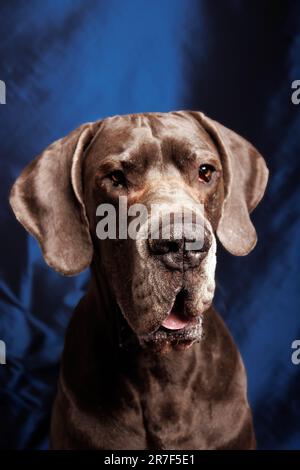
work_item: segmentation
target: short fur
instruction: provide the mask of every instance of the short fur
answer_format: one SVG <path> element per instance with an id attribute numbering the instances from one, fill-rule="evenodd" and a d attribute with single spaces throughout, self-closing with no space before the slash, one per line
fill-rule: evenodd
<path id="1" fill-rule="evenodd" d="M 223 322 L 212 306 L 215 285 L 216 235 L 225 248 L 235 255 L 247 255 L 256 244 L 256 233 L 249 216 L 264 194 L 268 173 L 264 160 L 254 147 L 241 137 L 201 113 L 180 111 L 119 116 L 84 125 L 50 146 L 26 168 L 13 186 L 10 201 L 17 219 L 39 240 L 46 262 L 63 275 L 75 275 L 91 264 L 92 277 L 88 291 L 77 307 L 67 331 L 57 395 L 53 411 L 51 435 L 52 448 L 60 449 L 255 449 L 255 441 L 251 413 L 247 399 L 246 376 L 241 358 Z M 200 202 L 204 204 L 203 222 L 205 227 L 204 248 L 194 256 L 187 253 L 181 240 L 177 242 L 177 254 L 161 254 L 151 240 L 99 240 L 96 236 L 96 208 L 100 203 L 109 202 L 116 206 L 120 195 L 128 196 L 128 206 L 138 202 L 149 208 L 153 203 L 180 204 L 183 208 L 190 203 Z M 167 332 L 160 327 L 182 289 L 185 293 L 185 312 L 193 321 L 192 326 L 178 332 Z M 198 165 L 211 163 L 216 168 L 211 183 L 199 183 Z M 114 170 L 124 171 L 127 185 L 113 186 L 110 176 Z M 190 235 L 186 230 L 182 239 L 188 240 Z"/>

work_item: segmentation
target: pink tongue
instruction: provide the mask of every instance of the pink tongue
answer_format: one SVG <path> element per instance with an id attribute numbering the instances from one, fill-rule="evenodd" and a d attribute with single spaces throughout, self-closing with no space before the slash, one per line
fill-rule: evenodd
<path id="1" fill-rule="evenodd" d="M 171 311 L 164 321 L 162 322 L 162 326 L 168 329 L 173 330 L 178 330 L 183 328 L 188 324 L 189 320 L 179 317 L 179 316 L 176 312 L 172 311 Z"/>

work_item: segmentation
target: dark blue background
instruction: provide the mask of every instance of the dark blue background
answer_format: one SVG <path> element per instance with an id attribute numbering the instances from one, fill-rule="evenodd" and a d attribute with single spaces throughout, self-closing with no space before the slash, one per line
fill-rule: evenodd
<path id="1" fill-rule="evenodd" d="M 291 342 L 300 337 L 299 279 L 300 195 L 299 186 L 300 164 L 300 108 L 291 103 L 291 81 L 300 78 L 300 4 L 286 1 L 157 0 L 153 1 L 90 0 L 26 1 L 0 1 L 0 78 L 7 84 L 7 104 L 0 106 L 1 195 L 0 268 L 0 338 L 7 343 L 7 365 L 0 366 L 1 446 L 5 448 L 46 448 L 51 404 L 55 388 L 64 332 L 74 306 L 83 294 L 88 272 L 74 278 L 63 278 L 46 266 L 36 243 L 15 220 L 7 205 L 9 188 L 21 169 L 46 146 L 83 122 L 111 115 L 144 111 L 165 111 L 190 108 L 201 110 L 248 138 L 265 155 L 271 174 L 266 197 L 253 215 L 260 240 L 256 248 L 247 258 L 234 258 L 220 249 L 218 271 L 219 286 L 217 303 L 239 346 L 248 370 L 249 396 L 253 410 L 259 448 L 286 449 L 300 448 L 300 367 L 291 363 Z"/>

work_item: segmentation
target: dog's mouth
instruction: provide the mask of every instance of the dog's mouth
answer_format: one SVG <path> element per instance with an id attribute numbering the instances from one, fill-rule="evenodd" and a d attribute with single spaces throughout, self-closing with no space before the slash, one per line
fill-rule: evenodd
<path id="1" fill-rule="evenodd" d="M 173 305 L 170 311 L 159 327 L 153 332 L 143 337 L 143 342 L 147 344 L 151 344 L 160 349 L 167 344 L 176 348 L 185 349 L 194 343 L 193 342 L 200 339 L 202 335 L 202 318 L 200 315 L 194 316 L 188 315 L 186 307 L 188 292 L 182 288 L 177 294 Z"/>
<path id="2" fill-rule="evenodd" d="M 162 323 L 160 328 L 163 328 L 168 331 L 177 331 L 183 329 L 188 326 L 191 321 L 191 318 L 188 318 L 185 311 L 185 302 L 187 294 L 185 290 L 181 290 L 176 296 L 175 301 L 171 310 L 168 315 Z"/>

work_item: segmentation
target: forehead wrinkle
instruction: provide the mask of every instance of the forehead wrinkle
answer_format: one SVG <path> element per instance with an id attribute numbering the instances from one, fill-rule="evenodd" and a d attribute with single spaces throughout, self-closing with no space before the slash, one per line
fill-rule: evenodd
<path id="1" fill-rule="evenodd" d="M 145 173 L 151 166 L 160 167 L 162 159 L 160 146 L 156 139 L 142 139 L 141 141 L 137 140 L 137 141 L 131 143 L 126 150 L 116 154 L 107 155 L 103 162 L 105 164 L 109 164 L 109 162 L 120 165 L 125 170 L 129 172 L 136 172 Z"/>
<path id="2" fill-rule="evenodd" d="M 153 138 L 149 138 L 136 143 L 136 147 L 135 145 L 128 154 L 128 158 L 122 164 L 129 169 L 140 167 L 147 169 L 154 165 L 156 166 L 160 165 L 162 161 L 162 157 L 160 143 L 157 139 Z"/>
<path id="3" fill-rule="evenodd" d="M 212 147 L 205 141 L 201 141 L 199 140 L 196 142 L 192 140 L 175 138 L 173 137 L 167 137 L 163 140 L 162 145 L 163 152 L 164 158 L 167 162 L 171 162 L 182 165 L 184 164 L 193 163 L 204 158 L 214 159 L 218 158 L 218 153 L 214 151 Z"/>
<path id="4" fill-rule="evenodd" d="M 151 137 L 155 138 L 151 121 L 152 120 L 150 115 L 148 114 L 133 114 L 135 115 L 131 115 L 130 121 L 133 125 L 132 130 L 139 129 L 143 128 L 148 130 Z"/>
<path id="5" fill-rule="evenodd" d="M 158 168 L 162 166 L 163 160 L 161 145 L 161 138 L 153 133 L 152 116 L 140 114 L 139 115 L 135 115 L 133 120 L 134 126 L 131 130 L 131 134 L 133 138 L 130 147 L 126 153 L 126 158 L 122 160 L 125 168 L 133 170 L 136 166 L 142 166 L 147 169 L 154 165 Z"/>
<path id="6" fill-rule="evenodd" d="M 153 137 L 157 138 L 161 140 L 162 137 L 166 129 L 167 128 L 169 127 L 170 123 L 169 121 L 168 124 L 166 128 L 166 123 L 164 119 L 164 115 L 163 114 L 159 114 L 153 115 L 155 114 L 149 114 L 147 117 L 148 125 L 150 126 L 152 133 Z"/>
<path id="7" fill-rule="evenodd" d="M 162 172 L 166 163 L 172 161 L 175 163 L 179 160 L 183 163 L 193 162 L 202 152 L 218 157 L 218 153 L 209 139 L 203 129 L 195 126 L 188 120 L 173 116 L 155 113 L 156 114 L 139 114 L 123 116 L 118 116 L 106 120 L 106 125 L 103 132 L 99 136 L 98 142 L 101 146 L 102 154 L 106 160 L 110 158 L 115 162 L 119 162 L 124 161 L 124 165 L 129 169 L 132 169 L 134 164 L 143 167 L 143 161 L 148 157 L 146 162 L 148 167 L 155 163 Z M 154 145 L 157 147 L 153 150 Z"/>

